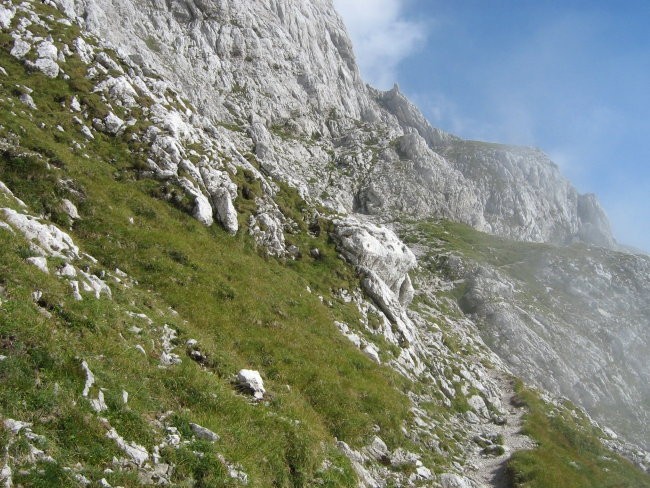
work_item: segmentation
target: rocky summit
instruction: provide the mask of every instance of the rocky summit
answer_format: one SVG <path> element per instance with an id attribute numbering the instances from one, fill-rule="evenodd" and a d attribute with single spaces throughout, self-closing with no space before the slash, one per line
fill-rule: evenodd
<path id="1" fill-rule="evenodd" d="M 619 247 L 595 195 L 580 195 L 541 150 L 464 140 L 433 127 L 397 87 L 383 93 L 363 83 L 345 27 L 329 0 L 0 0 L 0 394 L 0 482 L 4 486 L 165 486 L 570 487 L 650 486 L 650 386 L 650 309 L 650 257 Z"/>

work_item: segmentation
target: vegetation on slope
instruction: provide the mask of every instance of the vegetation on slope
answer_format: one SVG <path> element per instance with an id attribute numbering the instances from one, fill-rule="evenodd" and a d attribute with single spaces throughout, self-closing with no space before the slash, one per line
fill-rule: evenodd
<path id="1" fill-rule="evenodd" d="M 650 487 L 650 478 L 634 467 L 631 463 L 603 447 L 599 439 L 599 430 L 592 425 L 581 412 L 568 403 L 555 407 L 541 400 L 538 393 L 525 387 L 520 381 L 516 387 L 518 399 L 528 408 L 523 431 L 538 443 L 536 450 L 515 452 L 508 464 L 508 474 L 514 488 L 547 488 L 560 486 L 570 488 L 637 488 Z"/>
<path id="2" fill-rule="evenodd" d="M 86 359 L 105 395 L 109 410 L 102 415 L 127 439 L 150 447 L 161 440 L 157 424 L 176 427 L 185 439 L 193 439 L 188 422 L 195 422 L 218 432 L 222 439 L 215 444 L 195 439 L 180 448 L 162 451 L 162 459 L 177 466 L 173 482 L 179 486 L 192 480 L 196 486 L 226 486 L 234 483 L 218 455 L 239 462 L 254 486 L 307 486 L 315 481 L 324 486 L 351 486 L 355 477 L 348 460 L 332 447 L 335 437 L 360 447 L 378 426 L 390 446 L 403 442 L 402 424 L 408 419 L 407 380 L 371 361 L 337 331 L 333 320 L 359 321 L 357 309 L 335 297 L 334 291 L 357 283 L 355 273 L 337 257 L 326 231 L 315 237 L 305 231 L 300 209 L 305 203 L 286 188 L 279 199 L 285 212 L 294 212 L 300 226 L 295 240 L 304 257 L 286 263 L 262 257 L 245 231 L 234 239 L 215 226 L 206 228 L 183 212 L 183 201 L 176 206 L 160 200 L 161 183 L 137 177 L 143 156 L 128 135 L 143 128 L 135 125 L 122 138 L 98 134 L 82 148 L 73 149 L 75 141 L 84 141 L 68 107 L 74 94 L 90 109 L 90 117 L 106 115 L 108 109 L 85 81 L 82 64 L 72 55 L 64 68 L 71 80 L 49 79 L 39 73 L 28 73 L 20 62 L 9 55 L 13 40 L 2 32 L 0 62 L 8 73 L 0 87 L 0 137 L 6 140 L 0 158 L 0 177 L 34 214 L 42 214 L 69 231 L 76 244 L 99 261 L 86 260 L 87 271 L 98 275 L 119 268 L 128 274 L 127 287 L 112 285 L 113 298 L 74 300 L 67 283 L 24 262 L 32 253 L 23 239 L 0 228 L 0 353 L 8 358 L 0 363 L 0 411 L 3 417 L 33 422 L 35 432 L 47 439 L 41 447 L 57 460 L 16 476 L 14 482 L 32 486 L 78 486 L 73 475 L 61 468 L 81 463 L 84 475 L 94 480 L 105 476 L 112 485 L 135 486 L 138 475 L 125 471 L 102 473 L 120 453 L 102 423 L 80 396 L 85 382 L 81 362 Z M 242 367 L 261 370 L 268 392 L 267 401 L 256 405 L 232 386 L 233 375 Z M 164 370 L 158 367 L 162 324 L 168 324 L 180 333 L 175 343 L 183 358 L 182 364 Z M 200 365 L 182 354 L 185 340 L 195 338 L 206 358 Z M 73 222 L 59 208 L 64 197 L 78 206 L 81 218 Z M 77 28 L 61 24 L 52 36 L 70 42 L 77 34 Z M 27 86 L 39 111 L 32 111 L 17 100 Z M 9 456 L 24 457 L 26 444 L 14 443 Z M 144 313 L 154 322 L 150 324 L 127 313 Z M 2 195 L 2 207 L 16 206 L 9 197 Z M 322 251 L 318 260 L 309 256 L 310 247 Z M 121 400 L 122 390 L 130 393 L 127 406 Z M 11 433 L 0 430 L 3 445 Z M 36 302 L 31 294 L 37 289 L 42 295 Z M 242 200 L 242 215 L 250 211 Z M 144 330 L 138 334 L 132 332 L 134 325 Z M 144 345 L 145 356 L 135 346 Z"/>

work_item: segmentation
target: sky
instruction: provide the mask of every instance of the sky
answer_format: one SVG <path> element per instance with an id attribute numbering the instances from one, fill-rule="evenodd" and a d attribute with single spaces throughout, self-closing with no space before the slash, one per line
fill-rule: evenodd
<path id="1" fill-rule="evenodd" d="M 355 53 L 364 79 L 376 88 L 389 89 L 397 81 L 401 91 L 419 106 L 432 125 L 464 138 L 539 147 L 551 157 L 580 192 L 597 194 L 610 219 L 615 237 L 621 243 L 650 251 L 650 1 L 618 0 L 333 0 L 353 39 Z"/>

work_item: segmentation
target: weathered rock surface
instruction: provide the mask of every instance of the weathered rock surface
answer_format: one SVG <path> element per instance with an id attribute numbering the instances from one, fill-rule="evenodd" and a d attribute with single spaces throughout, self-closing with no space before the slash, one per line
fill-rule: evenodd
<path id="1" fill-rule="evenodd" d="M 79 15 L 88 29 L 119 47 L 124 54 L 144 68 L 160 72 L 177 85 L 202 112 L 217 120 L 225 120 L 246 127 L 258 161 L 269 174 L 287 181 L 336 210 L 376 214 L 391 218 L 397 214 L 444 217 L 468 223 L 476 228 L 523 240 L 565 242 L 582 241 L 611 246 L 613 241 L 605 215 L 594 197 L 579 195 L 544 154 L 537 150 L 463 141 L 431 127 L 419 111 L 395 88 L 385 93 L 363 85 L 344 26 L 328 0 L 305 3 L 289 0 L 258 2 L 177 1 L 167 5 L 156 1 L 56 0 L 67 13 Z M 218 213 L 231 233 L 234 227 L 225 198 Z M 130 88 L 119 88 L 129 103 L 133 97 Z"/>
<path id="2" fill-rule="evenodd" d="M 540 249 L 532 258 L 502 270 L 493 267 L 469 265 L 465 268 L 456 268 L 466 279 L 468 287 L 462 301 L 464 308 L 482 324 L 481 333 L 485 340 L 517 373 L 536 382 L 552 393 L 565 396 L 585 407 L 596 419 L 633 439 L 646 449 L 650 448 L 650 411 L 639 407 L 650 402 L 650 364 L 644 359 L 650 347 L 650 317 L 647 306 L 650 301 L 650 261 L 647 257 L 600 249 L 559 251 L 552 248 Z M 523 282 L 516 277 L 530 272 L 533 282 Z"/>
<path id="3" fill-rule="evenodd" d="M 403 305 L 407 306 L 413 298 L 413 288 L 408 273 L 416 264 L 416 259 L 411 251 L 390 229 L 376 225 L 368 221 L 364 221 L 359 218 L 351 217 L 335 222 L 335 237 L 339 245 L 339 250 L 346 259 L 361 270 L 372 273 L 374 277 L 382 281 L 399 300 Z"/>

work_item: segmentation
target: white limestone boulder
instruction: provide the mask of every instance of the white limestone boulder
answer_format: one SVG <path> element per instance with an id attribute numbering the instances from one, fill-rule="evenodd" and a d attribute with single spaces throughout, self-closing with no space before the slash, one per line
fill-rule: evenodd
<path id="1" fill-rule="evenodd" d="M 236 234 L 239 228 L 236 209 L 233 204 L 233 200 L 237 197 L 237 185 L 233 183 L 225 172 L 205 166 L 200 169 L 201 177 L 211 200 L 213 210 L 218 220 L 230 234 Z"/>
<path id="2" fill-rule="evenodd" d="M 335 222 L 335 236 L 338 242 L 341 254 L 350 262 L 359 268 L 371 271 L 390 289 L 403 305 L 408 305 L 413 296 L 413 288 L 407 273 L 416 266 L 416 258 L 409 248 L 389 229 L 361 219 L 353 215 Z"/>
<path id="3" fill-rule="evenodd" d="M 251 395 L 258 400 L 262 400 L 266 391 L 264 387 L 263 381 L 259 372 L 254 370 L 242 369 L 237 375 L 237 385 L 240 390 Z"/>

